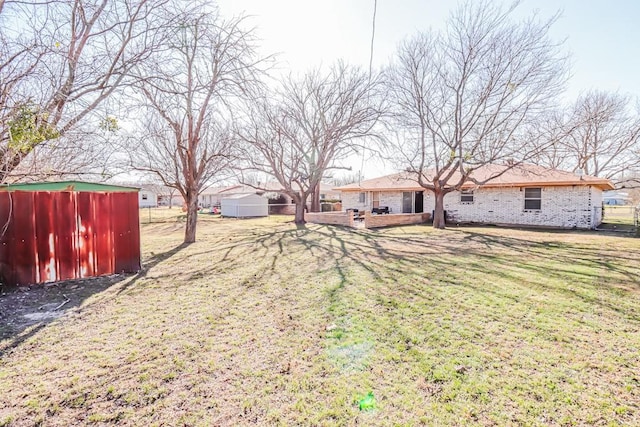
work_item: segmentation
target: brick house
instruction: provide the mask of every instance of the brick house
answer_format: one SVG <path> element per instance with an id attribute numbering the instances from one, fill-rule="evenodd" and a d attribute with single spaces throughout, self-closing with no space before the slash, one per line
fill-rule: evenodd
<path id="1" fill-rule="evenodd" d="M 603 191 L 613 189 L 613 185 L 609 180 L 590 176 L 581 176 L 574 173 L 525 164 L 510 168 L 500 165 L 487 165 L 475 171 L 473 176 L 478 182 L 494 176 L 488 183 L 479 186 L 471 182 L 465 183 L 461 190 L 447 194 L 444 200 L 447 222 L 454 223 L 472 223 L 589 229 L 597 227 L 602 221 L 602 211 Z M 430 213 L 434 210 L 435 198 L 432 192 L 421 187 L 410 173 L 404 172 L 363 181 L 336 188 L 341 194 L 343 208 L 370 211 L 388 206 L 390 213 Z M 457 181 L 455 175 L 450 181 Z"/>

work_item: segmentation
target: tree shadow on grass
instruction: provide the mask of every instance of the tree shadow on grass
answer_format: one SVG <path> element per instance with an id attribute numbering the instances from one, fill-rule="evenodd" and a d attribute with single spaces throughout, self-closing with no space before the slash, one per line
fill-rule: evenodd
<path id="1" fill-rule="evenodd" d="M 317 263 L 319 268 L 334 268 L 340 280 L 329 292 L 330 300 L 337 298 L 342 290 L 352 281 L 352 269 L 356 268 L 372 281 L 385 281 L 392 287 L 397 277 L 413 278 L 414 285 L 407 285 L 414 292 L 430 292 L 423 287 L 430 280 L 435 283 L 471 286 L 477 291 L 495 297 L 505 297 L 499 290 L 485 284 L 494 277 L 522 286 L 556 293 L 584 303 L 597 305 L 615 312 L 631 320 L 638 320 L 638 313 L 615 304 L 620 285 L 640 292 L 640 278 L 639 274 L 640 254 L 621 251 L 616 247 L 581 243 L 580 236 L 598 236 L 592 232 L 536 230 L 526 230 L 534 234 L 531 239 L 521 236 L 503 235 L 463 228 L 444 231 L 433 235 L 408 227 L 410 233 L 399 235 L 392 232 L 371 230 L 353 230 L 345 227 L 313 224 L 280 231 L 262 233 L 245 241 L 242 252 L 237 246 L 229 247 L 227 260 L 255 255 L 273 257 L 269 266 L 258 272 L 255 277 L 259 279 L 270 274 L 281 259 L 286 260 L 287 246 L 295 243 L 309 254 L 309 262 Z M 460 276 L 458 281 L 455 276 L 463 271 L 479 280 L 477 286 Z M 563 240 L 567 234 L 577 234 L 577 239 Z M 447 271 L 455 271 L 452 277 L 447 276 Z"/>
<path id="2" fill-rule="evenodd" d="M 540 288 L 615 311 L 631 319 L 638 317 L 626 307 L 614 306 L 615 299 L 595 298 L 590 287 L 601 287 L 600 276 L 610 274 L 624 278 L 624 283 L 640 287 L 634 261 L 640 260 L 636 254 L 620 254 L 620 262 L 616 262 L 616 248 L 595 248 L 551 238 L 526 238 L 496 235 L 474 230 L 457 229 L 432 235 L 417 228 L 407 227 L 408 233 L 399 234 L 392 231 L 356 230 L 337 226 L 315 225 L 298 225 L 275 229 L 256 228 L 208 242 L 202 250 L 189 252 L 188 258 L 178 260 L 181 268 L 174 270 L 172 265 L 153 273 L 154 286 L 173 287 L 191 284 L 191 280 L 236 271 L 245 276 L 236 278 L 238 296 L 277 274 L 282 276 L 283 284 L 296 277 L 297 265 L 291 265 L 290 253 L 300 251 L 319 273 L 332 268 L 338 281 L 327 289 L 327 302 L 330 306 L 344 298 L 343 290 L 351 285 L 362 286 L 361 280 L 375 282 L 392 292 L 412 298 L 436 292 L 431 286 L 460 286 L 496 298 L 511 297 L 495 287 L 487 286 L 484 280 L 455 282 L 462 270 L 476 278 L 500 278 L 520 285 Z M 0 297 L 0 321 L 16 319 L 21 320 L 12 324 L 0 323 L 0 356 L 31 337 L 52 321 L 69 310 L 80 312 L 131 291 L 143 291 L 150 270 L 175 256 L 189 245 L 182 244 L 144 260 L 142 271 L 134 276 L 117 275 L 87 280 L 65 282 L 49 287 L 42 286 Z M 83 304 L 86 299 L 110 288 L 114 289 L 88 304 Z M 576 279 L 581 286 L 563 287 L 561 282 Z M 533 283 L 536 277 L 547 277 L 554 281 L 547 283 Z M 446 272 L 452 269 L 458 272 L 448 277 Z M 68 303 L 56 310 L 67 298 Z M 35 314 L 30 320 L 24 314 Z M 396 278 L 403 278 L 401 285 Z"/>
<path id="3" fill-rule="evenodd" d="M 640 290 L 640 277 L 637 272 L 640 258 L 637 254 L 620 253 L 619 249 L 561 241 L 563 232 L 558 232 L 559 238 L 528 239 L 519 237 L 495 235 L 471 230 L 456 231 L 450 237 L 425 235 L 418 233 L 401 236 L 369 230 L 353 230 L 335 226 L 322 226 L 314 225 L 296 238 L 312 256 L 321 257 L 324 264 L 332 263 L 341 281 L 329 291 L 329 300 L 335 300 L 350 281 L 349 270 L 354 267 L 366 272 L 372 281 L 386 281 L 391 286 L 398 275 L 415 277 L 414 285 L 409 286 L 414 295 L 430 290 L 424 288 L 428 278 L 451 285 L 471 286 L 461 276 L 459 284 L 454 277 L 446 277 L 447 271 L 461 269 L 478 278 L 498 277 L 519 285 L 557 293 L 583 303 L 599 306 L 633 321 L 640 320 L 637 311 L 615 303 L 620 284 L 635 290 Z M 476 292 L 486 293 L 501 298 L 506 296 L 493 287 L 479 284 L 472 286 Z M 283 240 L 293 235 L 282 233 L 275 240 L 282 255 Z M 273 243 L 274 235 L 270 235 L 261 244 Z M 618 278 L 615 284 L 609 279 L 611 275 Z M 426 271 L 430 271 L 433 276 L 425 279 Z M 545 278 L 543 284 L 536 278 Z"/>
<path id="4" fill-rule="evenodd" d="M 160 263 L 167 260 L 186 248 L 191 244 L 185 243 L 181 243 L 181 244 L 167 251 L 161 253 L 155 254 L 143 263 L 141 267 L 141 271 L 137 273 L 134 277 L 118 289 L 116 296 L 134 288 L 139 281 L 147 276 L 149 270 L 156 266 Z"/>
<path id="5" fill-rule="evenodd" d="M 140 272 L 133 274 L 119 274 L 83 279 L 77 279 L 53 283 L 44 284 L 27 287 L 16 287 L 4 290 L 0 300 L 0 357 L 2 357 L 35 335 L 49 324 L 69 312 L 74 311 L 79 312 L 94 304 L 82 306 L 86 300 L 109 289 L 124 283 L 114 297 L 132 287 L 142 278 L 146 276 L 148 270 L 184 249 L 188 245 L 182 244 L 172 249 L 155 255 L 144 263 Z"/>

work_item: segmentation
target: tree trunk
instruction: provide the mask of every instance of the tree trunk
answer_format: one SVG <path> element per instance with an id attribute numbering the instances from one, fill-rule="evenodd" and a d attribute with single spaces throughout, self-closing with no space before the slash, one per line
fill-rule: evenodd
<path id="1" fill-rule="evenodd" d="M 435 190 L 435 202 L 433 222 L 433 227 L 435 228 L 444 229 L 445 227 L 444 198 L 445 194 L 442 190 Z"/>
<path id="2" fill-rule="evenodd" d="M 303 224 L 306 222 L 304 216 L 305 208 L 305 204 L 301 201 L 296 201 L 295 204 L 295 223 L 298 224 Z"/>
<path id="3" fill-rule="evenodd" d="M 17 168 L 21 161 L 24 156 L 18 153 L 13 152 L 10 148 L 4 148 L 0 153 L 0 163 L 2 166 L 0 170 L 0 184 L 4 184 L 9 176 L 13 170 Z M 8 144 L 8 140 L 7 142 L 2 142 Z"/>
<path id="4" fill-rule="evenodd" d="M 311 194 L 311 197 L 310 212 L 319 212 L 321 211 L 320 200 L 320 184 L 317 184 L 314 188 Z"/>
<path id="5" fill-rule="evenodd" d="M 187 192 L 187 212 L 185 234 L 184 243 L 194 243 L 196 239 L 196 232 L 198 209 L 198 196 L 196 192 Z"/>
<path id="6" fill-rule="evenodd" d="M 307 194 L 303 194 L 302 196 L 297 195 L 297 196 L 292 198 L 295 204 L 295 218 L 294 222 L 297 224 L 303 224 L 306 222 L 304 216 L 306 205 L 305 207 L 306 202 Z"/>

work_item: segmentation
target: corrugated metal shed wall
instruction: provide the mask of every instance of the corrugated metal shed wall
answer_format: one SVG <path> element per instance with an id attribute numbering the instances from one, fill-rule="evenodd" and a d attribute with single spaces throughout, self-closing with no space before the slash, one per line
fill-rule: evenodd
<path id="1" fill-rule="evenodd" d="M 140 245 L 138 196 L 136 192 L 81 192 L 59 191 L 0 191 L 0 280 L 7 285 L 23 285 L 78 278 L 83 278 L 123 272 L 140 271 Z"/>

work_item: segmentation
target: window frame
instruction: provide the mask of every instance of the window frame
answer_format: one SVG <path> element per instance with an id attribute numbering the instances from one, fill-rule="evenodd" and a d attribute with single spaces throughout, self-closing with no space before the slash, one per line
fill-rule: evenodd
<path id="1" fill-rule="evenodd" d="M 379 208 L 380 206 L 380 192 L 378 191 L 373 191 L 372 194 L 372 207 L 375 208 Z"/>
<path id="2" fill-rule="evenodd" d="M 402 194 L 402 206 L 401 213 L 414 213 L 415 201 L 415 192 L 411 191 L 403 191 Z M 404 204 L 407 200 L 409 201 L 408 210 L 406 209 L 407 205 Z M 408 193 L 409 197 L 407 198 L 406 196 Z"/>
<path id="3" fill-rule="evenodd" d="M 460 203 L 463 204 L 474 204 L 475 199 L 474 190 L 461 190 L 460 193 Z M 470 196 L 470 200 L 465 200 L 463 199 L 465 196 L 468 197 Z"/>
<path id="4" fill-rule="evenodd" d="M 358 203 L 362 204 L 366 204 L 367 200 L 367 193 L 365 192 L 359 192 L 358 197 Z"/>
<path id="5" fill-rule="evenodd" d="M 542 187 L 528 187 L 524 189 L 524 211 L 542 211 Z M 530 196 L 532 195 L 527 196 L 527 190 L 531 191 L 532 190 L 539 190 L 539 196 Z M 537 202 L 538 207 L 527 207 L 528 202 Z"/>

